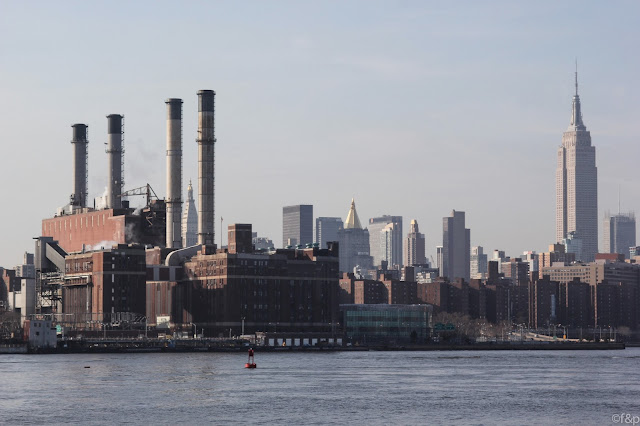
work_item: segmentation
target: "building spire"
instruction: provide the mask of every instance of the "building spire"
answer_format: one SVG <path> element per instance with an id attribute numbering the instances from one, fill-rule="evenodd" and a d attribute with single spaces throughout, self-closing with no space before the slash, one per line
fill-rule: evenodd
<path id="1" fill-rule="evenodd" d="M 576 57 L 575 64 L 575 96 L 578 96 L 578 70 L 577 59 Z"/>
<path id="2" fill-rule="evenodd" d="M 580 100 L 578 93 L 578 79 L 577 62 L 576 58 L 575 65 L 575 94 L 573 98 L 572 111 L 572 115 L 569 130 L 586 130 L 586 126 L 584 124 L 582 120 Z"/>
<path id="3" fill-rule="evenodd" d="M 351 206 L 344 224 L 344 229 L 362 229 L 361 224 L 356 211 L 354 198 L 352 198 Z"/>

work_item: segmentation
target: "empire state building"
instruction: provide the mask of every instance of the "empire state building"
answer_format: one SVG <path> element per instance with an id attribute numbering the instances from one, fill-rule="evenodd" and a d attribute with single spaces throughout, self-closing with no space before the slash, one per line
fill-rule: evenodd
<path id="1" fill-rule="evenodd" d="M 582 118 L 580 100 L 578 93 L 577 71 L 575 77 L 575 84 L 576 92 L 573 98 L 571 122 L 567 130 L 563 133 L 561 146 L 558 150 L 558 157 L 556 177 L 556 238 L 559 243 L 573 232 L 572 237 L 581 241 L 581 252 L 576 254 L 578 259 L 587 262 L 593 261 L 598 250 L 597 169 L 595 159 L 595 148 L 591 143 L 591 137 L 584 124 Z"/>

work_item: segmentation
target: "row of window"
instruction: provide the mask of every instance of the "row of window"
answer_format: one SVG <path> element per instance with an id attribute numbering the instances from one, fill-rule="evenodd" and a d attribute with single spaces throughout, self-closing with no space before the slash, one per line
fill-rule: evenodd
<path id="1" fill-rule="evenodd" d="M 89 217 L 84 216 L 86 217 L 80 218 L 77 217 L 68 219 L 69 220 L 55 221 L 53 224 L 49 223 L 48 226 L 48 233 L 50 234 L 53 232 L 62 231 L 66 231 L 68 226 L 68 230 L 72 230 L 75 225 L 75 229 L 89 228 Z M 98 217 L 95 222 L 95 226 L 100 226 L 100 216 L 91 216 L 91 227 L 94 227 L 94 217 Z M 104 214 L 102 215 L 102 224 L 104 227 L 106 220 L 106 215 Z M 84 226 L 83 223 L 83 218 L 84 220 Z"/>

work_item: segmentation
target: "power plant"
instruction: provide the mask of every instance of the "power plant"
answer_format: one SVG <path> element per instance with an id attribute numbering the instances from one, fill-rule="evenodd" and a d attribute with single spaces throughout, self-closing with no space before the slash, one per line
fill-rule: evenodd
<path id="1" fill-rule="evenodd" d="M 171 98 L 166 101 L 167 109 L 167 149 L 166 153 L 167 169 L 166 220 L 166 248 L 182 248 L 181 215 L 182 217 L 182 198 L 181 194 L 182 182 L 182 99 Z"/>
<path id="2" fill-rule="evenodd" d="M 124 116 L 120 114 L 107 115 L 107 140 L 105 149 L 108 163 L 108 173 L 106 189 L 100 203 L 88 207 L 88 151 L 87 124 L 72 124 L 73 168 L 73 190 L 69 204 L 59 209 L 54 217 L 42 220 L 41 239 L 56 248 L 48 251 L 61 259 L 99 250 L 109 250 L 122 245 L 136 245 L 143 248 L 157 247 L 162 251 L 162 261 L 173 249 L 183 250 L 182 233 L 182 99 L 170 98 L 166 100 L 166 199 L 159 199 L 149 184 L 125 191 L 124 184 Z M 214 238 L 214 90 L 203 90 L 198 92 L 199 111 L 198 116 L 199 173 L 200 191 L 199 197 L 202 221 L 198 222 L 198 237 L 215 251 Z M 39 292 L 47 295 L 39 299 L 37 313 L 55 312 L 57 304 L 67 292 L 59 275 L 53 281 L 50 269 L 45 269 L 42 262 L 36 262 L 39 271 L 38 286 Z M 146 200 L 144 207 L 136 209 L 130 207 L 126 197 L 145 196 Z M 89 286 L 82 297 L 88 298 L 99 289 L 91 287 L 96 283 L 86 281 L 81 284 Z M 194 217 L 196 211 L 191 200 L 190 208 Z M 196 244 L 190 239 L 191 247 Z M 187 253 L 195 253 L 193 248 Z"/>
<path id="3" fill-rule="evenodd" d="M 108 163 L 108 173 L 106 191 L 100 201 L 89 207 L 88 199 L 88 182 L 87 125 L 74 123 L 72 140 L 73 152 L 73 191 L 68 205 L 58 209 L 56 216 L 42 221 L 42 236 L 50 237 L 59 242 L 60 247 L 69 253 L 122 244 L 140 244 L 172 249 L 183 249 L 182 197 L 182 98 L 170 98 L 165 101 L 166 107 L 166 195 L 164 199 L 158 198 L 149 184 L 125 191 L 124 184 L 124 116 L 120 114 L 107 115 L 107 140 L 105 149 Z M 197 245 L 206 245 L 215 251 L 214 212 L 215 186 L 215 92 L 211 90 L 197 91 L 198 101 L 198 200 Z M 138 209 L 130 208 L 127 196 L 146 196 L 145 206 Z M 196 245 L 192 240 L 186 247 Z M 189 206 L 193 211 L 192 202 Z"/>
<path id="4" fill-rule="evenodd" d="M 102 202 L 87 206 L 87 125 L 73 124 L 73 192 L 70 203 L 59 210 L 54 217 L 42 219 L 42 233 L 36 240 L 35 282 L 33 286 L 37 295 L 32 312 L 25 309 L 24 316 L 36 319 L 49 318 L 67 332 L 101 334 L 105 338 L 107 331 L 138 333 L 156 325 L 158 332 L 168 329 L 183 333 L 196 324 L 212 336 L 230 333 L 268 332 L 271 324 L 279 324 L 278 331 L 314 333 L 314 338 L 335 335 L 338 311 L 338 246 L 256 251 L 252 239 L 251 224 L 233 224 L 228 227 L 228 247 L 216 247 L 215 239 L 215 92 L 211 90 L 197 91 L 198 103 L 197 145 L 198 149 L 198 205 L 194 205 L 193 188 L 189 182 L 183 228 L 182 169 L 182 98 L 166 98 L 166 198 L 159 198 L 149 184 L 129 190 L 124 189 L 124 116 L 120 114 L 107 115 L 107 143 L 108 176 Z M 130 208 L 129 197 L 146 196 L 146 204 L 140 208 Z M 264 274 L 268 270 L 278 271 L 275 275 Z"/>

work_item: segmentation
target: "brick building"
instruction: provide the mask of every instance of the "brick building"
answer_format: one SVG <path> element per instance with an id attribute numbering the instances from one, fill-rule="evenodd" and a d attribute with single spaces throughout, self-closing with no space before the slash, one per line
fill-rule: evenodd
<path id="1" fill-rule="evenodd" d="M 486 285 L 479 279 L 471 279 L 468 288 L 468 310 L 471 318 L 486 319 L 487 302 L 486 297 Z"/>
<path id="2" fill-rule="evenodd" d="M 535 328 L 542 328 L 551 325 L 557 324 L 558 318 L 559 282 L 550 280 L 549 276 L 545 276 L 530 284 L 529 289 L 529 326 Z"/>
<path id="3" fill-rule="evenodd" d="M 637 287 L 631 284 L 622 282 L 602 282 L 597 285 L 595 289 L 595 325 L 598 327 L 618 327 L 625 326 L 634 329 L 638 329 L 637 295 L 638 291 Z"/>
<path id="4" fill-rule="evenodd" d="M 486 314 L 487 320 L 493 323 L 499 323 L 509 320 L 510 312 L 510 281 L 493 280 L 491 284 L 487 284 L 485 288 L 486 302 Z M 495 264 L 496 262 L 489 262 Z"/>
<path id="5" fill-rule="evenodd" d="M 559 303 L 558 307 L 560 324 L 573 328 L 583 327 L 584 328 L 593 326 L 594 322 L 594 312 L 592 287 L 588 283 L 580 282 L 577 278 L 572 281 L 567 283 L 560 283 L 559 288 Z"/>
<path id="6" fill-rule="evenodd" d="M 417 296 L 420 302 L 432 305 L 434 313 L 447 312 L 449 304 L 449 284 L 447 279 L 443 277 L 439 277 L 434 282 L 428 283 L 417 283 Z"/>
<path id="7" fill-rule="evenodd" d="M 519 258 L 515 258 L 501 263 L 501 271 L 505 278 L 511 279 L 512 283 L 517 286 L 523 285 L 527 286 L 529 282 L 529 262 L 524 262 Z"/>
<path id="8" fill-rule="evenodd" d="M 112 249 L 68 255 L 65 259 L 65 272 L 64 283 L 62 287 L 62 313 L 72 316 L 66 318 L 68 322 L 74 322 L 77 328 L 96 328 L 98 323 L 116 321 L 119 315 L 126 314 L 130 316 L 144 316 L 146 312 L 145 299 L 146 263 L 144 247 L 122 244 Z"/>
<path id="9" fill-rule="evenodd" d="M 253 254 L 250 238 L 243 238 L 240 229 L 251 237 L 250 225 L 231 225 L 229 229 L 229 250 L 215 250 L 207 245 L 195 256 L 184 263 L 186 280 L 193 284 L 192 306 L 188 308 L 194 323 L 208 335 L 240 334 L 243 322 L 246 334 L 258 331 L 289 332 L 309 332 L 332 331 L 339 320 L 338 305 L 339 265 L 337 244 L 330 244 L 328 249 L 311 248 L 305 249 L 281 249 L 272 254 Z"/>
<path id="10" fill-rule="evenodd" d="M 94 249 L 99 249 L 103 244 L 106 249 L 116 244 L 148 244 L 158 246 L 165 246 L 165 214 L 164 200 L 152 200 L 149 206 L 141 210 L 138 214 L 134 214 L 134 208 L 95 210 L 86 208 L 76 214 L 66 214 L 42 220 L 42 236 L 51 237 L 58 242 L 59 246 L 68 253 Z"/>

